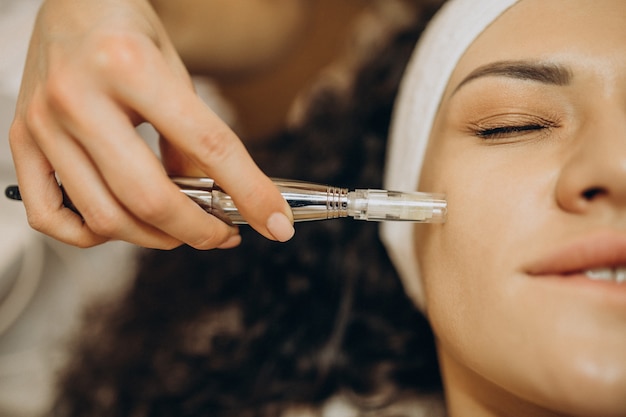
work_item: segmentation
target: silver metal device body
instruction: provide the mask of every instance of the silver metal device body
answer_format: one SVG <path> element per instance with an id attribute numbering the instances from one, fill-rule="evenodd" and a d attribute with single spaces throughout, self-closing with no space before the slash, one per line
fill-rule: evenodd
<path id="1" fill-rule="evenodd" d="M 348 189 L 292 180 L 274 179 L 272 180 L 292 209 L 294 221 L 299 222 L 348 217 Z M 240 214 L 231 197 L 218 186 L 212 178 L 172 177 L 172 181 L 180 187 L 182 192 L 189 197 L 209 213 L 228 223 L 235 224 L 248 224 Z"/>
<path id="2" fill-rule="evenodd" d="M 349 189 L 295 180 L 273 179 L 273 181 L 291 208 L 294 221 L 298 222 L 351 217 L 358 220 L 377 221 L 401 221 L 427 223 L 444 223 L 447 215 L 447 203 L 443 194 L 415 192 L 406 192 L 372 189 L 357 189 L 349 191 Z M 171 177 L 179 189 L 208 213 L 229 224 L 248 224 L 241 215 L 230 195 L 218 186 L 213 179 L 204 177 Z M 5 191 L 5 196 L 15 200 L 22 200 L 18 185 L 11 185 Z M 61 186 L 64 205 L 80 215 Z"/>

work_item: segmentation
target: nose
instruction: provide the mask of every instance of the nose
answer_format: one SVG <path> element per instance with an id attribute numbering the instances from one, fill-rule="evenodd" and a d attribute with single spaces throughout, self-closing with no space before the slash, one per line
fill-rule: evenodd
<path id="1" fill-rule="evenodd" d="M 560 172 L 556 187 L 556 197 L 558 205 L 564 210 L 572 213 L 581 214 L 600 211 L 613 213 L 626 212 L 626 112 L 622 110 L 609 111 L 585 121 L 580 126 L 572 141 L 570 151 Z"/>

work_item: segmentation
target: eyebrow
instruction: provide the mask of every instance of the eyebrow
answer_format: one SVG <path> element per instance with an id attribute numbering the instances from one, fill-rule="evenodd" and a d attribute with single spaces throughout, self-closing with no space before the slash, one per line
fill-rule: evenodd
<path id="1" fill-rule="evenodd" d="M 466 84 L 474 80 L 485 77 L 496 76 L 539 82 L 545 84 L 561 86 L 567 85 L 570 83 L 573 76 L 569 68 L 557 64 L 551 63 L 527 61 L 499 61 L 479 67 L 473 71 L 458 84 L 453 93 L 453 94 Z"/>

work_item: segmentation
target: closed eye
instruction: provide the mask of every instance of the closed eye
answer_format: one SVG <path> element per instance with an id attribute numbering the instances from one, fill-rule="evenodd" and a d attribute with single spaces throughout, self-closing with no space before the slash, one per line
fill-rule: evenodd
<path id="1" fill-rule="evenodd" d="M 491 128 L 481 129 L 476 129 L 475 134 L 479 137 L 485 139 L 493 139 L 508 138 L 512 136 L 518 135 L 534 131 L 539 131 L 548 128 L 548 126 L 534 124 L 532 125 L 508 126 L 499 126 Z"/>
<path id="2" fill-rule="evenodd" d="M 507 113 L 503 114 L 496 114 L 472 123 L 468 126 L 471 134 L 485 141 L 508 142 L 520 139 L 535 139 L 548 134 L 555 128 L 559 126 L 557 117 L 546 118 L 531 114 L 517 113 Z"/>

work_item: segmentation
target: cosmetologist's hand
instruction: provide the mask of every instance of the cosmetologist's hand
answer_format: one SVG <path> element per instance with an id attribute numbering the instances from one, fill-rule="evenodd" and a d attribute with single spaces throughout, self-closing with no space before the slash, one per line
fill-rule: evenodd
<path id="1" fill-rule="evenodd" d="M 276 188 L 254 163 L 238 138 L 195 94 L 187 71 L 147 0 L 46 0 L 42 6 L 33 32 L 14 120 L 10 133 L 10 143 L 21 193 L 32 228 L 61 241 L 81 247 L 88 247 L 110 240 L 121 240 L 147 247 L 167 249 L 184 243 L 199 249 L 235 246 L 239 241 L 238 230 L 207 214 L 181 192 L 168 178 L 168 174 L 202 174 L 213 177 L 230 194 L 251 226 L 268 238 L 285 242 L 293 235 L 290 209 Z M 160 132 L 164 159 L 163 164 L 137 133 L 134 127 L 146 120 Z M 82 218 L 63 206 L 57 176 Z"/>

